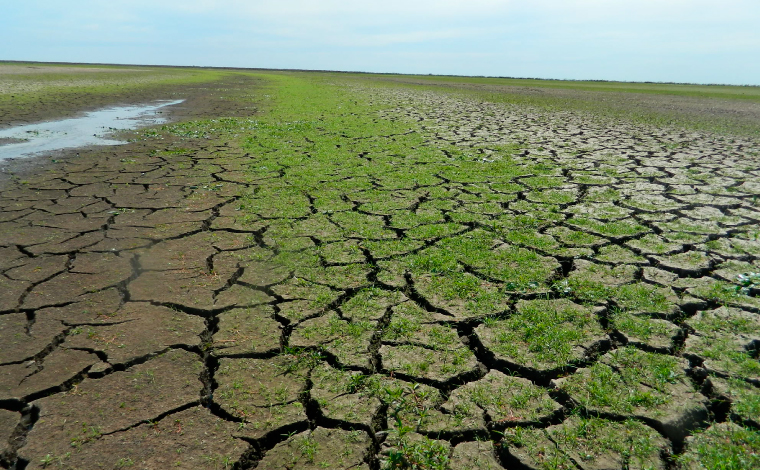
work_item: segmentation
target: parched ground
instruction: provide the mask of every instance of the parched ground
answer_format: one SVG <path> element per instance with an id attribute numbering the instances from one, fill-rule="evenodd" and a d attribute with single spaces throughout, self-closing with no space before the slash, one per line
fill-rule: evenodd
<path id="1" fill-rule="evenodd" d="M 213 119 L 143 132 L 139 140 L 123 147 L 93 149 L 1 184 L 0 203 L 0 465 L 9 468 L 204 468 L 637 469 L 702 468 L 719 449 L 721 460 L 742 469 L 760 465 L 760 302 L 751 281 L 743 292 L 738 275 L 760 271 L 760 148 L 756 140 L 603 121 L 580 115 L 490 104 L 438 92 L 346 86 L 344 95 L 362 97 L 367 106 L 341 105 L 344 120 L 388 123 L 395 131 L 377 135 L 319 118 L 277 126 L 246 119 Z"/>

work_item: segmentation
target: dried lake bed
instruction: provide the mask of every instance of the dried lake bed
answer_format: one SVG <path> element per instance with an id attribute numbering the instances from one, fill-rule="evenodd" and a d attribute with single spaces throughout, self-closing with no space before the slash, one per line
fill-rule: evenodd
<path id="1" fill-rule="evenodd" d="M 212 102 L 203 115 L 133 132 L 127 145 L 88 149 L 5 182 L 0 190 L 0 438 L 1 465 L 11 468 L 343 468 L 496 469 L 699 468 L 715 458 L 732 468 L 752 468 L 760 449 L 760 302 L 757 297 L 760 245 L 760 149 L 757 138 L 593 116 L 584 111 L 492 102 L 472 95 L 329 75 L 271 74 L 254 83 L 241 81 L 196 88 L 183 106 Z M 267 113 L 224 114 L 238 102 L 275 95 Z"/>

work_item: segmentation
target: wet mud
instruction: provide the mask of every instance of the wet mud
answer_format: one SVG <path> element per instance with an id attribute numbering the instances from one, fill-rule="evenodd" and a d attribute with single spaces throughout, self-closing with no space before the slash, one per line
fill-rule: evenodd
<path id="1" fill-rule="evenodd" d="M 162 123 L 166 121 L 159 116 L 167 110 L 160 111 L 163 107 L 179 104 L 182 100 L 161 102 L 129 107 L 115 107 L 87 113 L 85 116 L 0 130 L 0 161 L 10 158 L 29 157 L 43 152 L 47 153 L 92 145 L 116 145 L 123 143 L 109 136 L 118 131 L 124 131 Z"/>

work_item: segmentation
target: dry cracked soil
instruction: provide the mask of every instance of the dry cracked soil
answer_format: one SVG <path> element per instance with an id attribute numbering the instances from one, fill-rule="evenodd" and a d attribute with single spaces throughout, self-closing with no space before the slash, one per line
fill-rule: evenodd
<path id="1" fill-rule="evenodd" d="M 598 121 L 571 113 L 551 113 L 480 102 L 438 93 L 392 89 L 359 90 L 378 102 L 395 104 L 376 118 L 408 122 L 451 168 L 404 181 L 367 177 L 366 189 L 308 195 L 278 211 L 264 205 L 242 217 L 244 196 L 287 179 L 292 169 L 285 165 L 257 174 L 249 171 L 256 154 L 241 149 L 231 134 L 149 136 L 124 146 L 81 149 L 0 182 L 0 466 L 4 468 L 375 469 L 385 468 L 524 469 L 700 468 L 698 449 L 726 441 L 739 431 L 758 432 L 760 307 L 755 286 L 740 295 L 734 288 L 738 274 L 760 271 L 760 167 L 756 140 Z M 188 92 L 185 118 L 251 114 L 248 108 L 233 112 L 211 94 L 219 89 L 198 87 Z M 382 146 L 395 136 L 378 136 L 355 158 L 417 168 L 402 155 L 382 156 Z M 286 250 L 319 252 L 320 269 L 276 265 L 271 259 Z M 502 158 L 496 149 L 518 144 L 510 162 L 520 171 L 494 176 L 488 169 Z M 456 172 L 457 159 L 479 162 L 481 172 Z M 325 184 L 350 178 L 337 170 L 324 175 Z M 443 257 L 451 266 L 438 270 L 430 265 Z"/>

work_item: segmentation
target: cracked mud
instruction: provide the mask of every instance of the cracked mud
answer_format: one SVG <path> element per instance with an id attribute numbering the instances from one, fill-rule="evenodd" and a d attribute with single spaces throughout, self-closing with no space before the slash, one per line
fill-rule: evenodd
<path id="1" fill-rule="evenodd" d="M 0 466 L 7 468 L 332 468 L 336 469 L 467 468 L 698 468 L 700 445 L 760 433 L 760 308 L 756 288 L 743 295 L 734 290 L 737 274 L 760 271 L 760 165 L 756 140 L 587 119 L 582 115 L 492 104 L 441 93 L 351 85 L 343 93 L 368 101 L 363 118 L 394 123 L 407 131 L 388 136 L 322 129 L 317 118 L 309 135 L 297 141 L 240 140 L 259 131 L 252 119 L 171 125 L 123 147 L 88 150 L 29 175 L 1 183 L 0 196 Z M 345 160 L 325 160 L 313 137 L 325 140 Z M 225 115 L 224 108 L 211 106 L 207 116 Z"/>

